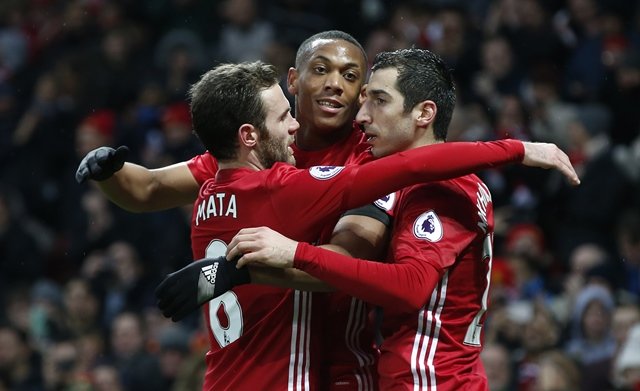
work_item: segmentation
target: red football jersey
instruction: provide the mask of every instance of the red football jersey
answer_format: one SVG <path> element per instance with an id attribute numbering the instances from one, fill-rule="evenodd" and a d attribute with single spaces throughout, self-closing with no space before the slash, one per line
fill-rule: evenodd
<path id="1" fill-rule="evenodd" d="M 487 382 L 480 359 L 483 323 L 487 306 L 492 256 L 493 212 L 490 191 L 474 174 L 455 179 L 413 186 L 398 192 L 394 210 L 394 222 L 388 257 L 393 264 L 384 264 L 328 254 L 328 251 L 300 243 L 296 255 L 295 266 L 312 274 L 347 292 L 383 308 L 382 334 L 384 338 L 378 365 L 380 389 L 413 389 L 446 391 L 463 390 L 487 390 Z"/>
<path id="2" fill-rule="evenodd" d="M 393 307 L 384 308 L 382 331 L 384 339 L 378 368 L 381 389 L 395 389 L 401 387 L 445 391 L 471 390 L 475 391 L 488 389 L 486 377 L 480 358 L 483 324 L 487 307 L 492 257 L 492 243 L 494 227 L 491 195 L 485 184 L 474 174 L 456 179 L 411 187 L 401 191 L 395 207 L 395 216 L 388 258 L 399 264 L 419 261 L 429 263 L 438 273 L 439 279 L 423 307 L 416 313 L 398 311 Z"/>
<path id="3" fill-rule="evenodd" d="M 369 308 L 365 303 L 342 292 L 315 293 L 313 311 L 314 327 L 315 333 L 322 333 L 322 347 L 326 350 L 323 354 L 322 373 L 321 380 L 325 388 L 341 390 L 359 390 L 364 391 L 376 389 L 377 380 L 375 371 L 377 352 L 373 345 L 373 330 L 369 323 Z M 356 164 L 371 160 L 365 135 L 354 121 L 353 131 L 346 139 L 321 150 L 305 151 L 292 144 L 297 168 L 307 168 L 314 166 L 341 165 Z M 197 182 L 201 184 L 214 177 L 218 169 L 217 163 L 212 155 L 206 153 L 195 157 L 188 162 L 188 166 Z M 320 235 L 312 241 L 319 244 L 328 243 L 337 219 L 325 225 Z M 311 294 L 304 294 L 305 298 L 310 298 Z"/>
<path id="4" fill-rule="evenodd" d="M 323 360 L 321 380 L 325 389 L 348 391 L 353 390 L 364 391 L 377 390 L 376 366 L 378 353 L 373 344 L 374 332 L 369 315 L 369 306 L 362 301 L 339 291 L 331 293 L 314 293 L 314 319 L 321 321 L 322 333 Z M 358 164 L 372 159 L 364 132 L 360 130 L 358 124 L 354 122 L 353 132 L 343 141 L 321 150 L 305 151 L 292 144 L 296 161 L 296 165 L 301 168 L 322 165 L 339 165 Z M 325 244 L 329 241 L 337 220 L 326 225 L 316 243 Z"/>
<path id="5" fill-rule="evenodd" d="M 199 213 L 218 220 L 238 212 L 238 200 L 235 195 L 225 201 L 225 194 L 233 194 L 213 180 L 206 183 L 194 208 L 192 239 L 195 259 L 224 253 L 227 241 L 242 227 L 265 225 L 272 216 L 275 222 L 269 226 L 297 240 L 313 242 L 319 235 L 323 226 L 337 219 L 339 211 L 368 203 L 376 196 L 418 181 L 438 180 L 498 164 L 522 160 L 523 145 L 516 141 L 501 141 L 493 143 L 451 143 L 436 145 L 405 152 L 358 167 L 316 167 L 308 171 L 302 171 L 310 181 L 300 182 L 300 176 L 292 167 L 280 164 L 273 167 L 278 169 L 255 172 L 244 170 L 226 170 L 218 174 L 219 182 L 252 194 L 261 193 L 260 201 L 246 195 L 250 215 L 244 215 L 241 222 L 234 220 L 236 225 L 224 224 L 198 227 Z M 263 351 L 255 342 L 270 345 L 266 348 L 278 357 L 270 361 L 279 364 L 266 369 L 272 377 L 265 375 L 249 376 L 252 371 L 259 371 L 260 366 L 258 362 L 241 368 L 242 364 L 227 366 L 227 362 L 250 362 L 241 358 L 247 342 L 239 342 L 232 348 L 235 335 L 227 330 L 238 330 L 231 326 L 232 320 L 244 322 L 245 316 L 238 316 L 238 308 L 247 307 L 236 305 L 239 295 L 235 291 L 211 302 L 218 305 L 216 310 L 205 309 L 206 319 L 216 329 L 210 333 L 212 348 L 207 357 L 208 369 L 204 388 L 209 390 L 212 384 L 237 387 L 241 384 L 264 387 L 268 385 L 279 387 L 287 384 L 296 389 L 307 389 L 316 384 L 313 360 L 309 361 L 309 354 L 314 346 L 315 334 L 307 329 L 313 323 L 308 308 L 312 308 L 311 295 L 289 290 L 280 290 L 284 298 L 276 306 L 296 305 L 291 311 L 256 312 L 258 316 L 252 318 L 262 324 L 266 318 L 281 325 L 272 327 L 277 333 L 261 332 L 242 326 L 237 341 L 251 341 L 251 350 Z M 281 179 L 258 181 L 248 186 L 242 178 L 246 177 L 255 179 L 272 172 L 281 172 Z M 345 336 L 344 343 L 351 352 L 358 334 L 356 330 Z M 207 188 L 217 194 L 206 200 L 202 194 Z M 284 339 L 280 332 L 282 327 L 291 327 L 290 333 Z M 366 366 L 362 356 L 357 356 L 360 367 Z M 237 288 L 242 291 L 256 287 L 246 286 Z M 314 217 L 310 220 L 301 220 L 300 216 Z M 226 311 L 228 307 L 237 309 L 230 314 Z M 297 221 L 296 228 L 286 223 Z M 290 323 L 305 320 L 304 325 Z M 361 386 L 362 377 L 358 377 L 356 382 Z M 284 349 L 272 350 L 276 344 Z M 251 292 L 248 296 L 263 296 Z M 296 232 L 305 233 L 302 239 Z M 281 211 L 278 205 L 287 205 Z M 349 385 L 341 382 L 335 386 Z M 285 383 L 274 380 L 283 378 Z M 252 299 L 247 299 L 247 303 L 253 303 Z M 277 301 L 277 293 L 272 298 Z"/>

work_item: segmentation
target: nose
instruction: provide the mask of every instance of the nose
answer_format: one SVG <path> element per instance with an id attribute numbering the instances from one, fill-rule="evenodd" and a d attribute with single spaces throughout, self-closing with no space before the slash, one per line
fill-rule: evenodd
<path id="1" fill-rule="evenodd" d="M 336 71 L 327 74 L 325 81 L 325 89 L 335 90 L 337 94 L 342 93 L 343 90 L 342 85 L 342 77 L 340 73 Z"/>
<path id="2" fill-rule="evenodd" d="M 359 124 L 370 124 L 372 120 L 370 115 L 369 112 L 367 100 L 365 99 L 362 103 L 362 104 L 359 110 L 356 115 L 356 122 Z"/>
<path id="3" fill-rule="evenodd" d="M 288 132 L 290 135 L 294 135 L 298 130 L 300 128 L 300 124 L 299 123 L 296 119 L 292 117 L 292 121 L 290 126 Z"/>

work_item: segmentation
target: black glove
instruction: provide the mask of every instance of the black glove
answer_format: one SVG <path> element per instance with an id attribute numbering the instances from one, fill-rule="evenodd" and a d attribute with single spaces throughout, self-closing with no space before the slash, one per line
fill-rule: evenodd
<path id="1" fill-rule="evenodd" d="M 116 149 L 109 147 L 100 147 L 89 152 L 81 161 L 75 175 L 76 180 L 80 185 L 88 179 L 100 181 L 108 179 L 116 172 L 122 168 L 129 153 L 129 148 L 125 146 L 121 146 Z"/>
<path id="2" fill-rule="evenodd" d="M 250 283 L 250 277 L 248 268 L 244 267 L 240 269 L 236 269 L 236 262 L 227 261 L 225 256 L 214 258 L 206 258 L 192 263 L 175 272 L 168 274 L 155 290 L 155 294 L 158 301 L 158 306 L 165 317 L 170 318 L 174 321 L 179 321 L 204 303 L 223 294 L 235 286 Z"/>

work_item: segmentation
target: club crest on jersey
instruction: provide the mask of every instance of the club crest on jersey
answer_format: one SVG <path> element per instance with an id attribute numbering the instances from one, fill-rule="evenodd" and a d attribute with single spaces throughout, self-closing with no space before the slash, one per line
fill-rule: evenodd
<path id="1" fill-rule="evenodd" d="M 322 180 L 326 180 L 331 178 L 335 176 L 345 168 L 341 166 L 314 166 L 309 169 L 311 176 L 317 179 Z"/>
<path id="2" fill-rule="evenodd" d="M 425 239 L 431 242 L 437 242 L 442 238 L 443 234 L 443 228 L 441 223 L 436 213 L 433 210 L 423 213 L 414 221 L 413 231 L 416 238 Z"/>
<path id="3" fill-rule="evenodd" d="M 396 193 L 392 193 L 375 201 L 374 204 L 381 209 L 386 210 L 384 211 L 389 211 L 393 208 L 395 201 L 396 197 Z"/>

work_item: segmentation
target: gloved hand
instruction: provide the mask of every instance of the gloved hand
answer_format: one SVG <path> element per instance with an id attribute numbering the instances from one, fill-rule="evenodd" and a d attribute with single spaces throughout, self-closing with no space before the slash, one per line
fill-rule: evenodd
<path id="1" fill-rule="evenodd" d="M 207 258 L 196 261 L 175 272 L 168 274 L 155 290 L 155 294 L 158 301 L 158 306 L 165 317 L 170 318 L 174 321 L 179 321 L 204 303 L 223 294 L 235 286 L 250 283 L 250 276 L 247 267 L 236 269 L 236 262 L 229 261 L 223 256 L 215 258 Z"/>
<path id="2" fill-rule="evenodd" d="M 75 175 L 76 180 L 80 185 L 88 179 L 99 181 L 105 180 L 109 178 L 116 172 L 122 168 L 130 150 L 125 146 L 121 146 L 116 149 L 104 146 L 90 151 L 81 161 Z"/>

